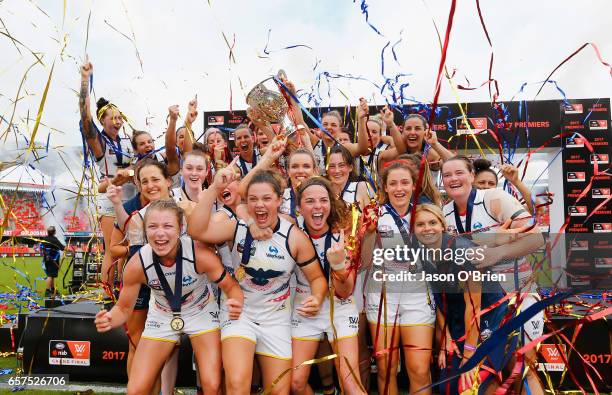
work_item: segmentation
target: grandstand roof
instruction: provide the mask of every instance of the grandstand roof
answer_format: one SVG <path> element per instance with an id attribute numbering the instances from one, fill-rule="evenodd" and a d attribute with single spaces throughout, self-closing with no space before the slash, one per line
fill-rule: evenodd
<path id="1" fill-rule="evenodd" d="M 13 190 L 18 189 L 21 191 L 30 192 L 41 191 L 50 188 L 51 181 L 50 177 L 30 165 L 20 164 L 5 169 L 0 172 L 0 190 Z"/>

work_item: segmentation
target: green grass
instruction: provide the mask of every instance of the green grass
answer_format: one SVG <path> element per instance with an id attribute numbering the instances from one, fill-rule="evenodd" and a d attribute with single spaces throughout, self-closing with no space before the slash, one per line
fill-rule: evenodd
<path id="1" fill-rule="evenodd" d="M 23 300 L 16 301 L 14 297 L 7 296 L 6 294 L 15 294 L 18 290 L 17 285 L 26 286 L 32 291 L 34 299 L 37 303 L 42 304 L 42 300 L 35 297 L 42 298 L 44 295 L 46 276 L 42 267 L 42 257 L 8 257 L 6 258 L 0 258 L 0 293 L 5 295 L 0 296 L 0 304 L 4 305 L 8 305 L 8 309 L 0 310 L 0 315 L 2 312 L 13 314 L 18 310 L 19 306 L 27 307 L 27 303 Z M 68 268 L 69 260 L 65 259 L 62 263 L 55 285 L 58 292 L 62 294 L 68 294 L 68 290 L 63 288 L 62 284 L 62 280 Z M 68 273 L 65 280 L 66 286 L 68 286 L 72 277 L 72 273 Z"/>

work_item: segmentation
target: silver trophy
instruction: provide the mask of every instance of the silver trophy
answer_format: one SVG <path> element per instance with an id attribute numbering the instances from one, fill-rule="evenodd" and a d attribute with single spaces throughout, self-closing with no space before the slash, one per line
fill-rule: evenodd
<path id="1" fill-rule="evenodd" d="M 246 97 L 246 101 L 249 106 L 247 109 L 247 114 L 250 119 L 255 122 L 274 123 L 279 123 L 287 136 L 291 135 L 297 130 L 295 125 L 288 115 L 289 106 L 286 100 L 273 81 L 273 76 L 262 81 L 251 90 Z M 281 69 L 277 74 L 278 80 L 286 79 L 286 73 Z M 273 87 L 273 89 L 268 89 L 268 86 Z"/>

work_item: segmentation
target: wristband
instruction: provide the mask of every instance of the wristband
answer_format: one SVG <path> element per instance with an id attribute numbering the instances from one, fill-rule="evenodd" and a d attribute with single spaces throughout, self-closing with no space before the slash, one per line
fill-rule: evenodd
<path id="1" fill-rule="evenodd" d="M 477 347 L 469 344 L 468 343 L 464 343 L 464 352 L 465 350 L 469 351 L 474 352 L 476 351 Z"/>
<path id="2" fill-rule="evenodd" d="M 345 263 L 345 261 L 344 259 L 341 263 L 337 264 L 335 264 L 331 262 L 329 262 L 330 266 L 333 269 L 331 270 L 338 271 L 342 270 L 346 267 Z"/>

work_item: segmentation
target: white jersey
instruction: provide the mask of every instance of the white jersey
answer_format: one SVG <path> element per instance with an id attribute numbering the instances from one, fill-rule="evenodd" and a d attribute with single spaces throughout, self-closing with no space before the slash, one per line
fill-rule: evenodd
<path id="1" fill-rule="evenodd" d="M 228 242 L 217 245 L 217 250 L 218 254 L 221 259 L 223 264 L 230 273 L 234 273 L 235 268 L 230 247 Z M 236 219 L 237 217 L 235 213 L 227 206 L 224 205 L 218 208 L 217 212 L 221 212 L 225 214 L 230 219 Z"/>
<path id="2" fill-rule="evenodd" d="M 323 176 L 326 175 L 326 166 L 327 150 L 324 143 L 322 139 L 319 139 L 313 147 L 313 151 L 316 161 L 316 165 L 319 169 L 319 175 Z"/>
<path id="3" fill-rule="evenodd" d="M 404 215 L 395 212 L 392 206 L 385 204 L 380 207 L 377 228 L 377 232 L 380 240 L 375 247 L 384 250 L 394 250 L 399 246 L 407 245 L 410 249 L 410 241 L 406 239 L 410 236 L 411 206 Z M 406 271 L 413 273 L 421 273 L 423 264 L 419 261 L 414 262 L 411 256 L 405 256 L 401 254 L 398 256 L 394 254 L 394 259 L 383 259 L 382 265 L 374 265 L 372 271 L 384 270 L 385 273 L 399 273 Z M 427 292 L 427 287 L 425 282 L 419 281 L 408 281 L 401 284 L 401 293 L 423 293 Z M 380 282 L 376 283 L 373 279 L 371 274 L 367 284 L 367 293 L 380 292 Z M 399 286 L 399 284 L 387 284 L 388 297 L 397 296 L 400 290 L 391 289 L 395 286 Z M 402 227 L 401 232 L 394 218 L 395 213 Z"/>
<path id="4" fill-rule="evenodd" d="M 349 205 L 353 204 L 358 202 L 357 198 L 357 194 L 359 183 L 360 182 L 348 182 L 343 189 L 343 190 L 340 197 L 343 201 Z"/>
<path id="5" fill-rule="evenodd" d="M 467 226 L 467 213 L 456 213 L 454 202 L 450 202 L 445 205 L 443 209 L 447 224 L 447 231 L 452 234 L 469 233 L 472 239 L 477 242 L 479 239 L 486 242 L 487 238 L 478 236 L 496 232 L 499 225 L 509 219 L 513 219 L 527 214 L 520 202 L 502 190 L 498 189 L 489 189 L 483 190 L 475 189 L 475 197 L 474 197 L 469 226 Z M 497 272 L 516 273 L 514 271 L 523 273 L 518 277 L 525 278 L 531 271 L 531 267 L 522 259 L 520 260 L 511 260 L 496 264 L 492 270 Z M 494 217 L 490 208 L 490 202 L 494 199 L 502 200 L 500 206 L 502 209 L 499 220 Z M 506 291 L 515 287 L 508 284 L 501 283 Z M 514 283 L 511 279 L 506 276 L 510 283 Z M 459 217 L 460 226 L 456 223 Z"/>
<path id="6" fill-rule="evenodd" d="M 99 139 L 104 152 L 103 156 L 96 158 L 96 164 L 98 165 L 101 175 L 110 178 L 114 177 L 117 173 L 117 169 L 127 168 L 130 164 L 133 156 L 133 152 L 130 138 L 126 135 L 122 136 L 117 136 L 119 140 L 113 140 L 104 132 L 99 133 Z"/>
<path id="7" fill-rule="evenodd" d="M 204 274 L 197 272 L 196 267 L 195 249 L 193 240 L 187 236 L 183 236 L 179 240 L 181 247 L 182 260 L 169 267 L 160 265 L 162 271 L 173 293 L 174 291 L 176 271 L 178 264 L 182 265 L 182 279 L 181 316 L 187 317 L 198 313 L 213 299 L 211 295 L 210 283 L 208 277 Z M 151 293 L 153 297 L 153 308 L 158 311 L 163 313 L 172 314 L 172 310 L 169 302 L 163 289 L 154 264 L 154 253 L 150 245 L 147 244 L 139 250 L 139 256 L 146 278 L 147 284 L 151 289 Z"/>
<path id="8" fill-rule="evenodd" d="M 375 148 L 372 154 L 366 155 L 361 156 L 361 160 L 357 159 L 356 169 L 359 169 L 359 174 L 367 177 L 363 167 L 367 167 L 370 174 L 378 174 L 378 166 L 379 162 L 380 154 L 390 146 L 381 141 Z"/>
<path id="9" fill-rule="evenodd" d="M 295 218 L 299 215 L 297 205 L 295 194 L 292 189 L 293 188 L 289 187 L 284 190 L 282 198 L 283 199 L 280 207 L 279 211 L 284 214 L 289 215 Z"/>
<path id="10" fill-rule="evenodd" d="M 254 147 L 253 152 L 253 160 L 252 162 L 248 162 L 241 157 L 240 156 L 236 164 L 240 170 L 241 174 L 241 177 L 245 177 L 247 173 L 251 171 L 257 164 L 261 158 L 261 156 L 258 149 Z"/>
<path id="11" fill-rule="evenodd" d="M 249 320 L 257 323 L 289 325 L 291 321 L 290 280 L 296 266 L 296 261 L 290 252 L 288 241 L 290 233 L 294 225 L 280 217 L 278 223 L 271 238 L 267 240 L 252 240 L 249 259 L 245 265 L 241 264 L 248 228 L 243 221 L 238 220 L 231 251 L 234 264 L 236 266 L 235 277 L 239 283 L 244 294 L 244 304 L 242 315 Z"/>

